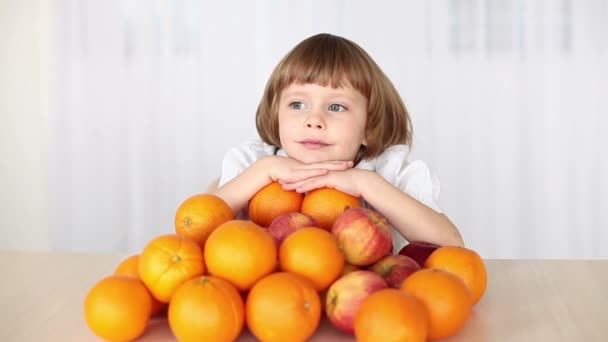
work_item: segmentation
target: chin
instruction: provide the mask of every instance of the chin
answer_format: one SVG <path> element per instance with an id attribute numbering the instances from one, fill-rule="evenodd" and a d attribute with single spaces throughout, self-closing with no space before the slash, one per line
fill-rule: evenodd
<path id="1" fill-rule="evenodd" d="M 285 153 L 291 158 L 299 161 L 306 164 L 319 163 L 328 161 L 349 160 L 353 160 L 343 156 L 337 156 L 334 151 L 324 150 L 313 150 L 298 148 L 285 148 L 284 146 Z"/>
<path id="2" fill-rule="evenodd" d="M 293 155 L 293 156 L 288 154 L 288 156 L 303 163 L 308 164 L 324 162 L 329 160 L 328 158 L 324 158 L 317 156 L 307 155 L 309 156 L 303 156 Z"/>

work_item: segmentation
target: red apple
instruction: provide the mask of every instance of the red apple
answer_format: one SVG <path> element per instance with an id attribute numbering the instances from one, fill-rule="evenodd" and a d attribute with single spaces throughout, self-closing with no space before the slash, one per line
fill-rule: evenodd
<path id="1" fill-rule="evenodd" d="M 379 275 L 374 272 L 367 270 L 354 271 L 343 276 L 334 282 L 328 289 L 325 304 L 326 315 L 332 324 L 341 330 L 354 335 L 354 322 L 355 316 L 362 302 L 371 294 L 377 291 L 388 287 L 384 279 Z"/>
<path id="2" fill-rule="evenodd" d="M 421 266 L 413 259 L 407 256 L 401 255 L 388 255 L 381 259 L 372 266 L 371 270 L 377 273 L 385 279 L 389 287 L 399 288 L 401 284 L 408 276 L 421 268 Z"/>
<path id="3" fill-rule="evenodd" d="M 308 227 L 319 227 L 319 224 L 317 220 L 305 214 L 296 212 L 281 215 L 275 218 L 268 227 L 268 231 L 272 236 L 279 247 L 285 238 L 293 232 L 301 228 Z"/>
<path id="4" fill-rule="evenodd" d="M 398 253 L 400 255 L 404 255 L 409 257 L 413 259 L 421 266 L 423 266 L 429 256 L 437 249 L 442 246 L 433 243 L 421 241 L 413 241 L 403 247 Z"/>
<path id="5" fill-rule="evenodd" d="M 380 214 L 370 209 L 364 208 L 351 208 L 346 210 L 338 216 L 332 228 L 332 233 L 337 237 L 339 245 L 345 255 L 346 262 L 358 266 L 366 266 L 374 263 L 386 255 L 391 253 L 392 243 L 392 238 L 391 229 L 387 219 Z"/>

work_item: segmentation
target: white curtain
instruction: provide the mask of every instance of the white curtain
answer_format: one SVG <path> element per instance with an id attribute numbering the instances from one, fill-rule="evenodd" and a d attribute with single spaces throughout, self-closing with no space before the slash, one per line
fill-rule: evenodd
<path id="1" fill-rule="evenodd" d="M 399 89 L 413 118 L 415 138 L 412 159 L 424 159 L 437 171 L 442 187 L 440 204 L 460 229 L 467 244 L 487 258 L 608 258 L 607 157 L 603 150 L 608 144 L 605 100 L 608 94 L 608 3 L 601 0 L 523 1 L 482 0 L 422 1 L 255 1 L 239 0 L 211 2 L 194 0 L 53 0 L 53 14 L 49 184 L 51 237 L 54 250 L 138 252 L 151 237 L 173 231 L 173 215 L 181 200 L 205 189 L 220 173 L 221 160 L 227 148 L 257 136 L 254 121 L 255 110 L 268 75 L 281 57 L 300 40 L 320 32 L 331 32 L 354 40 L 371 54 Z"/>

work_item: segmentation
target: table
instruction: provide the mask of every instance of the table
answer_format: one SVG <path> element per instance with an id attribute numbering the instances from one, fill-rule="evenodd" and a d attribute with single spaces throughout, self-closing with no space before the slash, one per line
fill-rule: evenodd
<path id="1" fill-rule="evenodd" d="M 481 301 L 475 305 L 473 312 L 461 333 L 443 341 L 493 341 L 608 341 L 608 260 L 486 260 L 489 276 L 487 291 Z M 111 273 L 115 267 L 126 255 L 118 254 L 0 251 L 0 341 L 100 341 L 85 325 L 83 314 L 83 302 L 88 289 L 104 276 Z M 138 341 L 174 341 L 165 318 L 161 316 L 152 319 L 146 332 Z M 311 341 L 354 341 L 353 337 L 346 335 L 324 321 Z M 238 341 L 255 341 L 246 330 Z"/>

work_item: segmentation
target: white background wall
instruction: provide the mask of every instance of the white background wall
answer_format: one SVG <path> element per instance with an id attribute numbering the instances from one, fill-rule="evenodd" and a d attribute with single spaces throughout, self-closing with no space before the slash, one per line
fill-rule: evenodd
<path id="1" fill-rule="evenodd" d="M 48 91 L 47 87 L 48 75 L 48 25 L 49 15 L 47 1 L 29 0 L 20 1 L 0 0 L 0 233 L 0 249 L 36 250 L 49 248 L 47 175 L 48 117 Z"/>
<path id="2" fill-rule="evenodd" d="M 443 1 L 431 2 L 377 1 L 372 5 L 364 1 L 232 1 L 209 3 L 191 0 L 171 1 L 0 0 L 0 117 L 1 167 L 0 248 L 96 251 L 138 251 L 152 236 L 171 231 L 174 210 L 185 197 L 202 190 L 219 174 L 221 158 L 228 147 L 255 136 L 254 111 L 268 74 L 284 53 L 303 38 L 322 31 L 350 37 L 368 51 L 391 78 L 403 96 L 414 120 L 415 144 L 412 157 L 426 160 L 437 172 L 442 185 L 441 205 L 462 231 L 468 246 L 491 258 L 608 258 L 608 241 L 606 204 L 608 164 L 601 147 L 608 145 L 605 99 L 608 80 L 607 4 L 602 1 Z"/>

